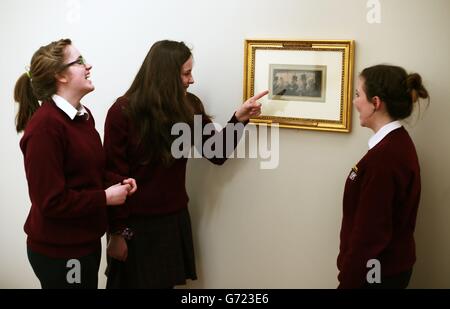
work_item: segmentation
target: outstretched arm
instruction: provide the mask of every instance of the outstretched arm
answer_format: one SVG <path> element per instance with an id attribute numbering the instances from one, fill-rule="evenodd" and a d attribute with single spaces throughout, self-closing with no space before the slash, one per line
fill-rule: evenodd
<path id="1" fill-rule="evenodd" d="M 260 115 L 261 111 L 261 104 L 256 101 L 266 95 L 267 95 L 268 91 L 264 91 L 252 97 L 243 103 L 228 122 L 226 126 L 221 131 L 211 128 L 207 129 L 207 126 L 211 124 L 211 120 L 207 117 L 203 116 L 203 127 L 202 152 L 203 156 L 216 165 L 222 165 L 227 159 L 230 154 L 234 151 L 238 144 L 244 130 L 244 127 L 248 122 L 250 118 Z"/>

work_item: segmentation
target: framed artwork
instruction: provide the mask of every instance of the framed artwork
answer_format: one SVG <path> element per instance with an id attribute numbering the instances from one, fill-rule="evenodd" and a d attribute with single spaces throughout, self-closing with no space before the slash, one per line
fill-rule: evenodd
<path id="1" fill-rule="evenodd" d="M 279 40 L 245 40 L 244 99 L 246 100 L 258 92 L 269 90 L 269 94 L 258 101 L 262 104 L 262 114 L 258 117 L 250 120 L 255 124 L 263 123 L 268 125 L 275 123 L 281 127 L 303 129 L 340 132 L 350 132 L 351 126 L 351 117 L 352 89 L 354 58 L 354 40 L 313 40 L 301 41 Z"/>

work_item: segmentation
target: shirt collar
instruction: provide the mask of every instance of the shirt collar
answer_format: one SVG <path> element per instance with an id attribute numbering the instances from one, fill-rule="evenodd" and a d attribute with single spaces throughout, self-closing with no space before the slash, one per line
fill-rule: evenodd
<path id="1" fill-rule="evenodd" d="M 371 149 L 377 145 L 384 137 L 394 130 L 399 128 L 402 127 L 401 123 L 398 121 L 394 121 L 385 125 L 375 134 L 370 138 L 368 143 L 369 147 L 369 149 Z"/>
<path id="2" fill-rule="evenodd" d="M 60 96 L 56 94 L 55 93 L 52 97 L 53 100 L 57 106 L 59 108 L 65 113 L 68 115 L 71 120 L 72 120 L 77 116 L 82 116 L 86 114 L 87 115 L 87 119 L 89 118 L 89 114 L 83 105 L 81 103 L 79 109 L 77 109 L 67 101 L 67 100 Z"/>

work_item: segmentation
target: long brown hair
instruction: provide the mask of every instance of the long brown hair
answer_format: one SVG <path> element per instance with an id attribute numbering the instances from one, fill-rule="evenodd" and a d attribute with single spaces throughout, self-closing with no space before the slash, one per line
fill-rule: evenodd
<path id="1" fill-rule="evenodd" d="M 164 40 L 155 43 L 150 49 L 132 84 L 125 94 L 129 101 L 125 110 L 136 132 L 140 149 L 148 161 L 161 163 L 168 167 L 173 161 L 171 153 L 171 145 L 175 137 L 171 135 L 171 128 L 175 123 L 182 122 L 193 126 L 194 104 L 191 100 L 192 96 L 188 96 L 181 80 L 181 69 L 183 65 L 192 55 L 190 49 L 182 42 Z"/>
<path id="2" fill-rule="evenodd" d="M 30 118 L 39 107 L 39 101 L 49 100 L 52 95 L 56 93 L 56 79 L 55 75 L 64 69 L 65 48 L 72 43 L 70 39 L 63 39 L 53 42 L 45 46 L 40 47 L 34 54 L 31 60 L 29 71 L 22 74 L 18 79 L 15 85 L 14 92 L 14 100 L 20 105 L 16 117 L 16 131 L 20 132 L 24 130 Z"/>
<path id="3" fill-rule="evenodd" d="M 417 102 L 420 98 L 429 99 L 429 95 L 427 89 L 423 86 L 421 77 L 418 73 L 408 74 L 404 68 L 398 66 L 386 65 L 377 65 L 364 69 L 360 75 L 364 80 L 364 89 L 367 95 L 369 101 L 375 96 L 379 96 L 381 100 L 385 102 L 388 113 L 393 119 L 397 120 L 406 118 L 410 116 L 413 110 L 413 103 Z"/>

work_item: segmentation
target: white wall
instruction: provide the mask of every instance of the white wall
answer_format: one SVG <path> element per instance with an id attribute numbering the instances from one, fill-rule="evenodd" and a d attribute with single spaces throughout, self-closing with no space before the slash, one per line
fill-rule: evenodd
<path id="1" fill-rule="evenodd" d="M 82 100 L 93 112 L 101 136 L 107 110 L 114 100 L 126 90 L 152 43 L 161 39 L 185 40 L 193 49 L 195 60 L 194 77 L 197 83 L 191 88 L 204 102 L 208 112 L 216 116 L 216 120 L 223 125 L 242 100 L 244 42 L 246 38 L 314 39 L 354 39 L 356 43 L 355 74 L 367 66 L 383 62 L 393 63 L 421 73 L 432 97 L 430 107 L 410 130 L 417 147 L 422 167 L 423 192 L 416 234 L 418 259 L 410 287 L 423 288 L 450 288 L 450 227 L 447 223 L 450 213 L 450 146 L 447 135 L 450 131 L 450 124 L 446 118 L 450 115 L 449 93 L 450 5 L 449 0 L 415 1 L 400 0 L 394 1 L 381 0 L 381 24 L 369 24 L 365 18 L 368 11 L 366 0 L 278 0 L 230 0 L 224 1 L 194 0 L 136 1 L 76 0 L 72 1 L 42 0 L 38 1 L 2 0 L 0 4 L 0 105 L 2 144 L 0 148 L 1 166 L 0 193 L 0 288 L 33 288 L 40 287 L 27 261 L 23 225 L 30 206 L 21 153 L 18 146 L 20 136 L 14 132 L 15 108 L 12 97 L 14 83 L 37 48 L 59 38 L 69 37 L 93 66 L 92 77 L 97 89 Z M 280 130 L 280 165 L 275 170 L 259 170 L 259 159 L 248 160 L 238 159 L 229 161 L 222 167 L 213 166 L 205 160 L 190 160 L 188 167 L 188 187 L 196 247 L 199 280 L 187 286 L 199 288 L 334 288 L 337 284 L 335 263 L 338 252 L 343 187 L 348 171 L 366 152 L 370 131 L 360 127 L 355 112 L 351 134 L 327 133 L 288 129 Z M 104 287 L 103 263 L 100 278 L 100 287 Z"/>

